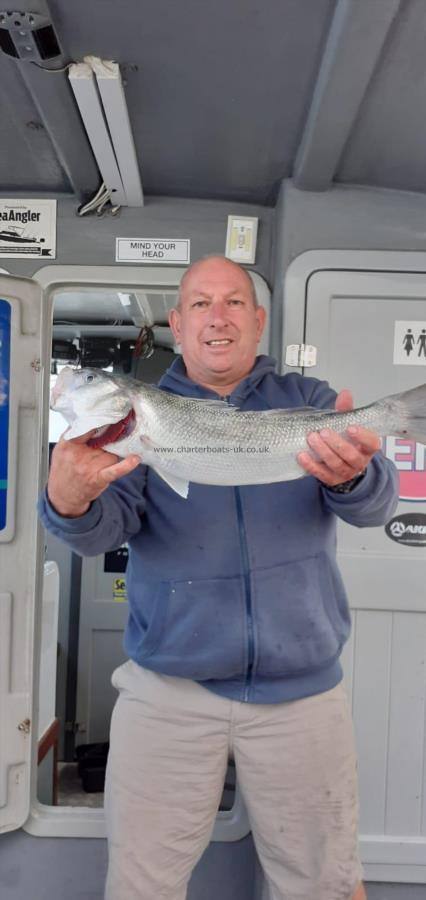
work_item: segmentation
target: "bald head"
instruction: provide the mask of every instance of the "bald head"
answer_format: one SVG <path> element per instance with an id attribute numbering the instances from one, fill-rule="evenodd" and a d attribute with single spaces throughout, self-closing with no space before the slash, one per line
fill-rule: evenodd
<path id="1" fill-rule="evenodd" d="M 258 303 L 254 285 L 249 273 L 238 264 L 224 256 L 214 254 L 205 256 L 191 264 L 184 274 L 181 280 L 178 293 L 177 308 L 181 308 L 182 299 L 187 284 L 190 280 L 193 273 L 197 274 L 208 268 L 209 262 L 217 262 L 221 264 L 224 271 L 228 270 L 230 274 L 234 271 L 244 278 L 250 295 L 253 301 L 254 306 L 257 307 Z"/>

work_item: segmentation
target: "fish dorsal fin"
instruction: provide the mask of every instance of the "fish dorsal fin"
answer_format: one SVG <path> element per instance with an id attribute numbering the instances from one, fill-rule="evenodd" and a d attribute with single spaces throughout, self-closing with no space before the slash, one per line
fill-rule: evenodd
<path id="1" fill-rule="evenodd" d="M 238 406 L 228 403 L 225 398 L 221 399 L 212 398 L 196 397 L 187 396 L 182 394 L 175 394 L 171 391 L 161 389 L 154 385 L 149 386 L 152 392 L 156 392 L 164 397 L 165 395 L 174 400 L 185 401 L 195 405 L 200 408 L 205 407 L 221 409 L 223 411 L 235 411 L 239 409 Z"/>
<path id="2" fill-rule="evenodd" d="M 228 403 L 223 400 L 218 400 L 211 398 L 192 398 L 186 397 L 185 399 L 201 407 L 204 406 L 211 408 L 215 408 L 219 409 L 224 412 L 234 412 L 239 411 L 239 407 Z"/>
<path id="3" fill-rule="evenodd" d="M 170 473 L 153 466 L 153 469 L 159 477 L 163 479 L 168 485 L 172 489 L 180 496 L 185 499 L 187 499 L 189 490 L 189 482 Z"/>
<path id="4" fill-rule="evenodd" d="M 306 406 L 307 407 L 287 408 L 280 408 L 264 410 L 261 411 L 263 415 L 270 417 L 276 416 L 281 418 L 297 416 L 301 416 L 309 414 L 309 416 L 316 415 L 324 415 L 325 412 L 330 412 L 333 410 L 327 410 L 319 409 L 314 407 Z"/>

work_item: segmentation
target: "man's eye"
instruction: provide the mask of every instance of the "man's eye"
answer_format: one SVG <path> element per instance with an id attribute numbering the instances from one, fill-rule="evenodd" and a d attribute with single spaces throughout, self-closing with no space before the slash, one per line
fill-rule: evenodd
<path id="1" fill-rule="evenodd" d="M 193 307 L 203 307 L 207 305 L 207 301 L 205 300 L 199 299 L 201 300 L 198 300 L 193 303 Z"/>
<path id="2" fill-rule="evenodd" d="M 243 301 L 241 299 L 237 298 L 232 298 L 229 300 L 229 304 L 232 305 L 242 305 Z"/>

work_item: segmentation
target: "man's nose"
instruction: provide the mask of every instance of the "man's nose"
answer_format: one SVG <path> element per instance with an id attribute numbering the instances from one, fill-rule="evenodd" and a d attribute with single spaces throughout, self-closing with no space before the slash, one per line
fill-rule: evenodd
<path id="1" fill-rule="evenodd" d="M 228 324 L 227 309 L 226 305 L 222 303 L 218 302 L 211 305 L 210 310 L 210 320 L 209 324 L 214 327 L 222 326 L 226 326 Z"/>

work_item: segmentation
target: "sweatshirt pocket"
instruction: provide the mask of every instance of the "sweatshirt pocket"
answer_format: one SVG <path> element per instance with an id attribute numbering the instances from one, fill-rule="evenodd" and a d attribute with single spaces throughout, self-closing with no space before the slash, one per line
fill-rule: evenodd
<path id="1" fill-rule="evenodd" d="M 338 655 L 350 629 L 350 616 L 341 580 L 334 576 L 327 555 L 321 554 L 254 573 L 258 651 L 256 671 L 262 676 L 290 676 L 324 666 Z"/>
<path id="2" fill-rule="evenodd" d="M 133 625 L 145 622 L 144 636 L 139 643 L 138 661 L 160 672 L 200 680 L 233 677 L 244 672 L 246 664 L 245 631 L 245 606 L 242 582 L 239 577 L 232 578 L 187 580 L 148 585 L 144 585 L 138 599 L 139 614 L 132 611 Z"/>

